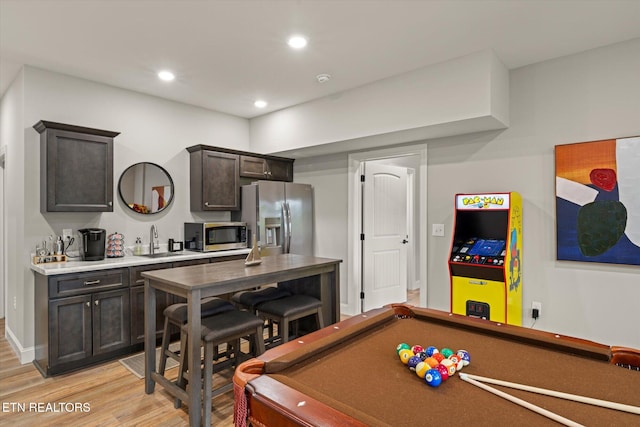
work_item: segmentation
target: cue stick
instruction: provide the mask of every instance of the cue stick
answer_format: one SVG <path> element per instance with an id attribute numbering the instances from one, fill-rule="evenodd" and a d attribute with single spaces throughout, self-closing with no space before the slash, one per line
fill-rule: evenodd
<path id="1" fill-rule="evenodd" d="M 640 407 L 629 405 L 588 397 L 561 392 L 520 384 L 469 374 L 461 373 L 460 376 L 464 376 L 481 382 L 485 382 L 521 390 L 550 396 L 603 407 L 640 415 Z"/>
<path id="2" fill-rule="evenodd" d="M 540 407 L 523 400 L 473 379 L 469 376 L 461 373 L 460 378 L 464 381 L 476 386 L 505 399 L 553 420 L 566 426 L 573 427 L 584 427 L 583 425 L 566 418 Z"/>

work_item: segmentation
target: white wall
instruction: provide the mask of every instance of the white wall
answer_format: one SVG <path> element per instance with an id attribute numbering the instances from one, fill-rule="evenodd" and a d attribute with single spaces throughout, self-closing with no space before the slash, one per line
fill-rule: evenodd
<path id="1" fill-rule="evenodd" d="M 201 144 L 249 150 L 249 122 L 244 119 L 30 67 L 26 67 L 21 75 L 4 97 L 2 107 L 3 131 L 1 143 L 9 144 L 7 161 L 11 187 L 8 197 L 12 205 L 8 223 L 9 237 L 14 251 L 9 262 L 9 295 L 17 297 L 17 308 L 7 314 L 7 330 L 15 336 L 25 356 L 33 345 L 33 274 L 29 268 L 29 257 L 37 242 L 53 234 L 61 234 L 63 228 L 101 227 L 109 232 L 122 232 L 130 246 L 138 235 L 148 244 L 150 224 L 157 224 L 161 242 L 166 243 L 169 238 L 183 239 L 183 222 L 204 219 L 229 219 L 229 212 L 192 214 L 189 209 L 189 162 L 186 147 Z M 115 139 L 114 152 L 114 211 L 110 213 L 40 213 L 39 187 L 39 163 L 40 153 L 39 134 L 31 127 L 40 120 L 45 120 L 121 132 Z M 172 176 L 175 187 L 175 200 L 167 210 L 157 214 L 146 216 L 132 212 L 120 201 L 115 186 L 120 175 L 130 164 L 148 160 L 163 166 Z M 21 87 L 24 94 L 23 104 L 13 98 L 19 98 Z"/>
<path id="2" fill-rule="evenodd" d="M 449 283 L 447 260 L 453 223 L 453 199 L 455 193 L 517 191 L 523 196 L 523 289 L 525 312 L 524 325 L 531 325 L 530 308 L 533 300 L 542 302 L 542 314 L 535 324 L 536 328 L 584 338 L 608 344 L 625 345 L 640 348 L 640 309 L 640 266 L 629 266 L 556 261 L 555 236 L 554 145 L 640 135 L 640 39 L 631 41 L 510 71 L 511 121 L 508 130 L 430 141 L 428 162 L 429 202 L 428 223 L 446 223 L 447 239 L 430 237 L 429 254 L 429 286 L 428 303 L 430 307 L 447 310 L 449 306 Z"/>

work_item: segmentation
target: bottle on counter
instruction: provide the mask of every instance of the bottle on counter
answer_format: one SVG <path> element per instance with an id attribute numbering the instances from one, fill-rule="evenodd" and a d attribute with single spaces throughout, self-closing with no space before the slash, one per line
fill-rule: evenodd
<path id="1" fill-rule="evenodd" d="M 143 250 L 142 241 L 140 237 L 137 237 L 135 242 L 134 249 L 134 255 L 141 255 L 143 254 Z"/>

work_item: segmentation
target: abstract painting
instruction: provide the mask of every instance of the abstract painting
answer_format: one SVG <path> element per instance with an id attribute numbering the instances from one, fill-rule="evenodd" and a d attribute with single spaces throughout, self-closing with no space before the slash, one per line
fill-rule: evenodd
<path id="1" fill-rule="evenodd" d="M 561 260 L 640 265 L 640 137 L 623 138 L 555 146 L 557 259 Z"/>

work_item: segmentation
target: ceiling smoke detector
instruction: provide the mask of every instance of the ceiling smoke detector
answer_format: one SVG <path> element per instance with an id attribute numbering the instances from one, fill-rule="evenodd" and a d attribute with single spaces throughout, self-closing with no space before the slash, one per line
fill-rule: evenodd
<path id="1" fill-rule="evenodd" d="M 320 74 L 316 76 L 317 81 L 320 83 L 324 83 L 330 80 L 331 76 L 328 74 Z"/>

